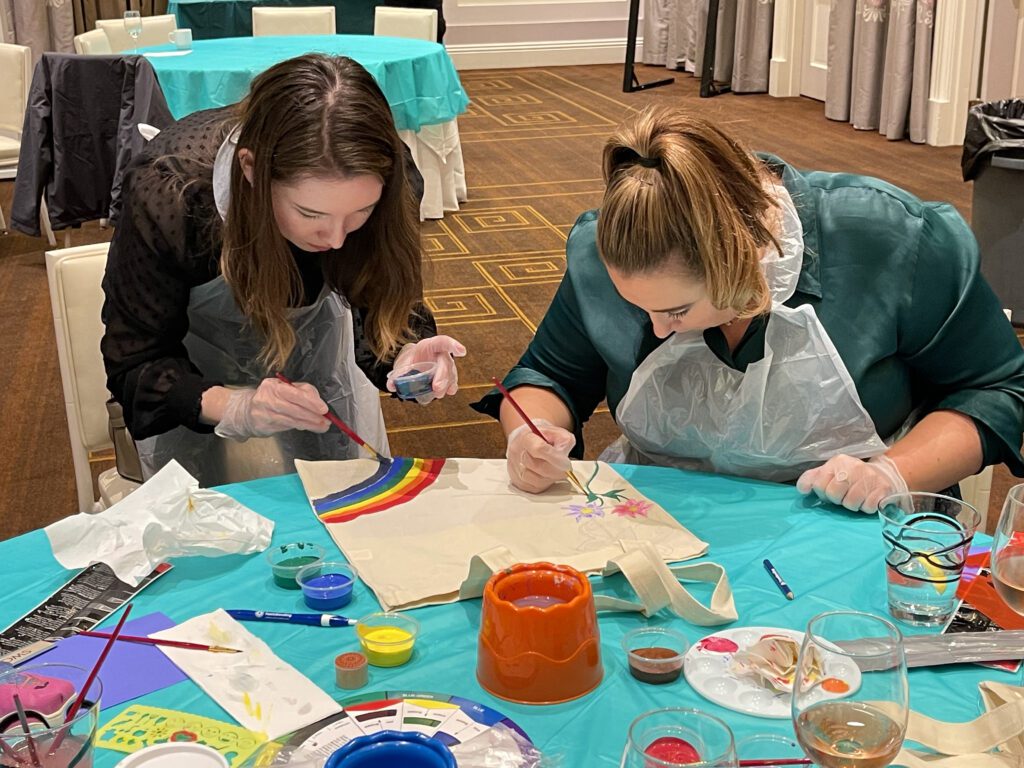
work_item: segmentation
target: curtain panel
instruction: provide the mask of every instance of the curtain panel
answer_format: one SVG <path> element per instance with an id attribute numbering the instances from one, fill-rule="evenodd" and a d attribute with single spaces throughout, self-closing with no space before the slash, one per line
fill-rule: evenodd
<path id="1" fill-rule="evenodd" d="M 891 140 L 899 140 L 908 136 L 912 142 L 923 143 L 926 139 L 926 124 L 934 27 L 935 0 L 832 0 L 829 19 L 828 72 L 825 112 L 829 119 L 849 122 L 858 130 L 877 130 Z"/>
<path id="2" fill-rule="evenodd" d="M 714 70 L 716 82 L 728 82 L 734 92 L 763 92 L 768 90 L 769 67 L 774 17 L 774 0 L 720 0 L 716 36 Z M 644 0 L 643 63 L 658 65 L 699 75 L 703 60 L 709 5 L 709 0 Z"/>

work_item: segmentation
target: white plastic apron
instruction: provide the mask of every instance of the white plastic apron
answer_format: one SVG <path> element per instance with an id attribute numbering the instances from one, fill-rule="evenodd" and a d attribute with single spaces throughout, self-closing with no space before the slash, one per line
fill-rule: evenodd
<path id="1" fill-rule="evenodd" d="M 390 454 L 377 390 L 355 362 L 352 312 L 344 300 L 325 285 L 315 303 L 286 313 L 296 333 L 296 345 L 281 373 L 293 381 L 313 384 L 331 409 L 380 452 Z M 323 434 L 293 429 L 268 437 L 237 441 L 178 427 L 168 432 L 137 442 L 144 475 L 147 479 L 173 457 L 205 487 L 294 472 L 294 459 L 322 460 L 357 458 L 361 449 L 334 428 Z M 190 359 L 207 378 L 219 380 L 229 387 L 254 387 L 269 374 L 258 361 L 263 339 L 250 329 L 248 318 L 240 311 L 223 276 L 191 289 L 188 311 L 190 328 L 184 340 Z M 214 171 L 214 188 L 218 211 L 226 212 L 228 173 L 235 152 L 232 135 L 219 150 Z"/>
<path id="2" fill-rule="evenodd" d="M 765 334 L 764 357 L 741 372 L 726 365 L 708 347 L 700 331 L 675 334 L 648 356 L 634 372 L 629 388 L 615 415 L 624 435 L 602 455 L 602 460 L 666 465 L 781 482 L 793 481 L 803 472 L 842 452 L 862 459 L 882 452 L 886 449 L 859 397 L 852 378 L 811 306 L 787 307 L 782 304 L 795 293 L 803 258 L 802 225 L 787 191 L 779 185 L 770 189 L 783 210 L 782 256 L 773 250 L 761 261 L 773 300 Z"/>

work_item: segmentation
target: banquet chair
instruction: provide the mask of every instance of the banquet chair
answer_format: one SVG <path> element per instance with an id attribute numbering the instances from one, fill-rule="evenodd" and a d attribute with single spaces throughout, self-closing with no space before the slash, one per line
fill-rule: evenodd
<path id="1" fill-rule="evenodd" d="M 110 41 L 106 32 L 101 29 L 96 29 L 75 36 L 73 41 L 76 53 L 84 55 L 110 55 L 112 52 Z"/>
<path id="2" fill-rule="evenodd" d="M 142 17 L 142 33 L 136 43 L 126 31 L 123 19 L 96 20 L 96 30 L 101 30 L 106 34 L 112 53 L 119 53 L 132 50 L 137 47 L 152 46 L 169 44 L 169 34 L 177 29 L 176 18 L 173 14 Z"/>
<path id="3" fill-rule="evenodd" d="M 252 7 L 252 24 L 253 36 L 335 35 L 336 29 L 335 8 L 331 6 L 312 6 L 308 7 Z"/>
<path id="4" fill-rule="evenodd" d="M 0 44 L 0 71 L 7 73 L 6 77 L 0 79 L 0 179 L 11 179 L 16 176 L 20 151 L 21 136 L 32 73 L 32 56 L 30 47 L 10 44 Z M 0 231 L 7 232 L 7 224 L 0 206 Z"/>
<path id="5" fill-rule="evenodd" d="M 105 509 L 137 488 L 139 484 L 121 477 L 115 469 L 106 470 L 98 477 L 99 499 L 94 494 L 90 460 L 96 453 L 113 448 L 108 428 L 106 377 L 100 347 L 104 327 L 100 316 L 104 297 L 101 284 L 106 265 L 109 242 L 45 252 L 45 259 L 76 482 L 80 513 L 90 513 Z"/>
<path id="6" fill-rule="evenodd" d="M 379 6 L 375 9 L 374 28 L 374 35 L 418 39 L 434 42 L 437 38 L 438 13 L 433 9 L 422 9 Z"/>

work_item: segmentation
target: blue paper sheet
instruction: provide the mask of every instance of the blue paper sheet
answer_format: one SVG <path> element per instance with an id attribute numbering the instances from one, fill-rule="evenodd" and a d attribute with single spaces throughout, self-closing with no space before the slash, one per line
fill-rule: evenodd
<path id="1" fill-rule="evenodd" d="M 105 709 L 167 687 L 187 679 L 186 675 L 180 670 L 155 646 L 128 642 L 115 642 L 100 672 L 103 687 L 101 703 Z M 107 639 L 76 636 L 62 640 L 52 649 L 28 662 L 25 666 L 42 663 L 62 663 L 90 669 L 98 658 Z M 163 613 L 152 613 L 126 622 L 122 630 L 124 635 L 145 636 L 172 627 L 177 623 Z M 103 626 L 96 631 L 111 631 L 113 626 Z"/>

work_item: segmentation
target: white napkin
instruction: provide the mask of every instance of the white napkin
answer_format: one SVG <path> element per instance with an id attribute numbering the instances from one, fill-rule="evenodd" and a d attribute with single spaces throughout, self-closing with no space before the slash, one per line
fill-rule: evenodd
<path id="1" fill-rule="evenodd" d="M 267 644 L 252 634 L 222 609 L 194 618 L 178 626 L 152 634 L 154 638 L 178 640 L 234 648 L 243 653 L 213 653 L 160 646 L 160 650 L 236 720 L 243 726 L 272 740 L 342 711 L 342 707 L 301 673 L 275 655 Z"/>
<path id="2" fill-rule="evenodd" d="M 160 563 L 172 557 L 192 555 L 213 556 L 263 551 L 269 546 L 274 524 L 223 493 L 199 488 L 198 481 L 176 462 L 171 461 L 138 489 L 108 509 L 97 514 L 76 514 L 45 527 L 55 558 L 66 569 L 83 568 L 98 562 L 106 563 L 122 581 L 135 586 Z"/>

